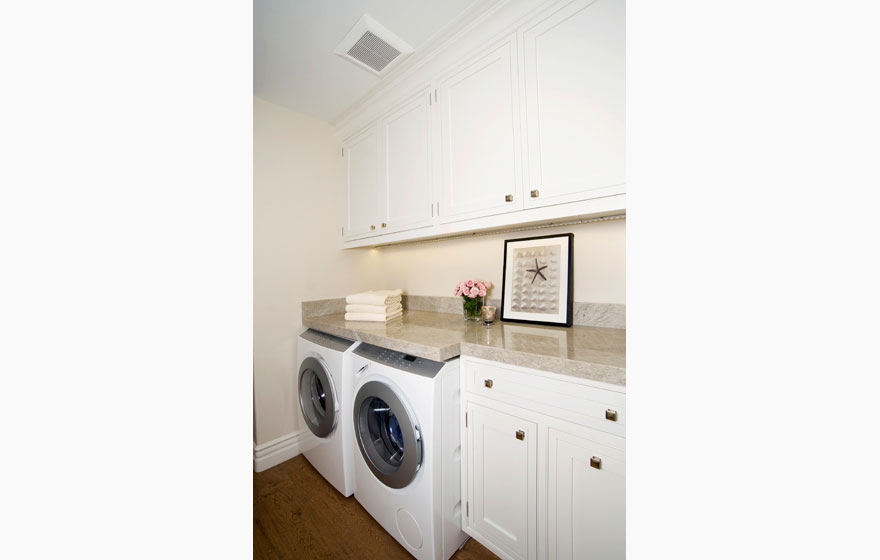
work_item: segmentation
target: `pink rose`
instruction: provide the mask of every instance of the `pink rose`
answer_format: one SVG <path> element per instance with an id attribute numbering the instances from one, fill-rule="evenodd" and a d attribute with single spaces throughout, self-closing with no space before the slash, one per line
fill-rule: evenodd
<path id="1" fill-rule="evenodd" d="M 456 286 L 456 287 L 454 291 L 454 295 L 457 296 L 461 295 L 461 290 L 460 286 Z"/>
<path id="2" fill-rule="evenodd" d="M 488 281 L 485 282 L 486 288 L 487 289 L 491 289 L 492 287 L 492 283 Z"/>
<path id="3" fill-rule="evenodd" d="M 474 285 L 474 281 L 472 280 L 468 280 L 466 283 L 467 286 L 469 287 L 473 287 Z"/>
<path id="4" fill-rule="evenodd" d="M 485 289 L 481 289 L 480 291 L 479 289 L 479 295 L 482 296 L 486 296 L 487 292 Z"/>
<path id="5" fill-rule="evenodd" d="M 473 297 L 477 297 L 479 294 L 479 289 L 475 287 L 473 287 L 472 289 L 471 287 L 470 296 Z"/>

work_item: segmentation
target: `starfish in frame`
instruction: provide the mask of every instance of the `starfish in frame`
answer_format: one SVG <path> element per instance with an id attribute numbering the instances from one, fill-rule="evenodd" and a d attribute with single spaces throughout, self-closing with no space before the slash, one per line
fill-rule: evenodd
<path id="1" fill-rule="evenodd" d="M 528 272 L 534 272 L 535 274 L 531 282 L 532 285 L 539 275 L 546 281 L 547 279 L 541 271 L 547 268 L 548 265 L 540 266 L 536 257 L 535 262 L 535 268 L 525 270 Z"/>

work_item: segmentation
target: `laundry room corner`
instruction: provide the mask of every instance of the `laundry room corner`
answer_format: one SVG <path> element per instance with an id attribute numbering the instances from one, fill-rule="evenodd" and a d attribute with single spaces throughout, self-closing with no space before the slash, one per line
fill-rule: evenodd
<path id="1" fill-rule="evenodd" d="M 339 248 L 338 231 L 340 200 L 336 142 L 329 124 L 254 96 L 254 351 L 255 469 L 258 462 L 265 468 L 267 455 L 289 458 L 299 452 L 295 442 L 305 434 L 298 410 L 294 371 L 297 367 L 297 338 L 302 328 L 301 301 L 328 298 L 371 288 L 380 271 L 373 263 L 378 256 L 376 250 L 342 252 Z"/>

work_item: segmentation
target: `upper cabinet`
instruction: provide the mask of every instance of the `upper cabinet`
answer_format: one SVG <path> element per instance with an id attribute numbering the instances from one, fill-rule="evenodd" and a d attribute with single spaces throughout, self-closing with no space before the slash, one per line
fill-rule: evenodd
<path id="1" fill-rule="evenodd" d="M 475 231 L 613 215 L 625 214 L 625 0 L 558 0 L 541 3 L 519 0 L 498 4 L 490 15 L 463 23 L 458 34 L 371 95 L 340 124 L 346 149 L 346 202 L 343 247 L 357 247 Z"/>
<path id="2" fill-rule="evenodd" d="M 391 232 L 431 225 L 434 212 L 431 167 L 431 126 L 429 98 L 430 92 L 423 91 L 403 103 L 382 120 L 383 162 L 381 198 L 383 215 L 381 227 Z"/>
<path id="3" fill-rule="evenodd" d="M 344 196 L 345 229 L 342 234 L 345 241 L 432 225 L 434 211 L 432 199 L 433 185 L 431 170 L 431 135 L 428 91 L 424 90 L 407 99 L 393 110 L 346 140 L 342 151 L 345 169 Z"/>
<path id="4" fill-rule="evenodd" d="M 377 128 L 374 124 L 346 141 L 343 145 L 342 153 L 344 164 L 344 225 L 343 236 L 347 238 L 357 238 L 376 230 L 380 222 L 380 206 L 379 141 Z"/>
<path id="5" fill-rule="evenodd" d="M 439 81 L 440 142 L 441 146 L 440 173 L 440 222 L 445 222 L 513 211 L 522 208 L 519 130 L 519 105 L 514 36 L 499 45 L 493 46 Z"/>
<path id="6" fill-rule="evenodd" d="M 625 165 L 625 16 L 623 0 L 577 0 L 566 5 L 522 31 L 524 88 L 528 179 L 526 207 L 531 207 L 562 203 L 623 192 Z"/>

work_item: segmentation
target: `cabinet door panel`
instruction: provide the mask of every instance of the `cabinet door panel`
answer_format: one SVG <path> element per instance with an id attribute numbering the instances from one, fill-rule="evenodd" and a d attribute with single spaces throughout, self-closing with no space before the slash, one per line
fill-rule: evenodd
<path id="1" fill-rule="evenodd" d="M 532 422 L 468 402 L 470 425 L 468 432 L 468 456 L 470 464 L 470 475 L 468 479 L 468 498 L 471 510 L 466 524 L 512 557 L 525 560 L 536 558 L 536 497 L 537 467 L 536 425 Z M 517 439 L 517 431 L 523 432 L 523 439 Z"/>
<path id="2" fill-rule="evenodd" d="M 531 207 L 562 203 L 624 192 L 625 167 L 625 0 L 576 0 L 523 31 L 526 135 L 528 177 L 527 192 L 537 191 L 537 196 L 529 194 L 524 205 Z"/>
<path id="3" fill-rule="evenodd" d="M 521 183 L 518 102 L 518 87 L 516 81 L 514 43 L 511 39 L 440 82 L 439 97 L 441 121 L 441 187 L 440 221 L 445 222 L 507 212 L 522 208 L 520 197 Z"/>
<path id="4" fill-rule="evenodd" d="M 427 92 L 422 92 L 415 98 L 410 100 L 383 121 L 385 147 L 384 166 L 383 212 L 387 229 L 382 232 L 399 231 L 430 224 L 432 220 L 430 157 L 430 116 Z"/>
<path id="5" fill-rule="evenodd" d="M 550 559 L 583 560 L 624 560 L 625 553 L 625 451 L 585 437 L 579 437 L 550 427 L 548 440 L 549 448 L 548 483 L 548 534 Z M 593 458 L 601 460 L 600 469 L 590 465 Z M 578 427 L 578 432 L 588 434 L 596 430 Z M 615 436 L 599 435 L 606 440 Z"/>
<path id="6" fill-rule="evenodd" d="M 367 234 L 379 233 L 375 228 L 379 219 L 379 144 L 376 126 L 372 126 L 345 142 L 343 146 L 345 166 L 345 238 L 362 237 Z"/>

